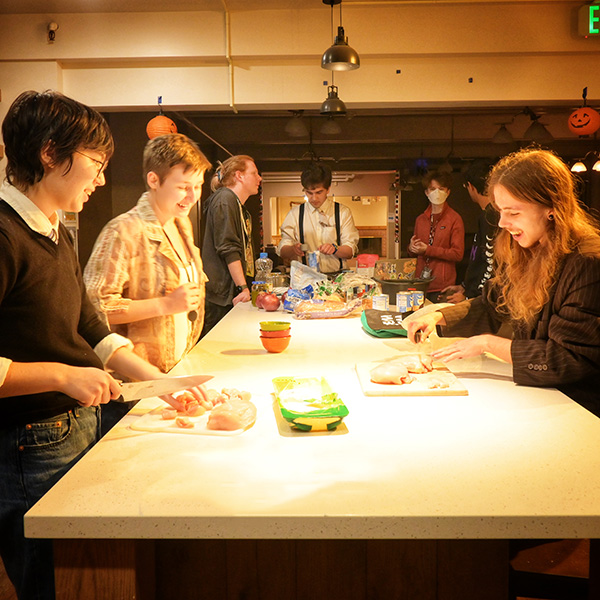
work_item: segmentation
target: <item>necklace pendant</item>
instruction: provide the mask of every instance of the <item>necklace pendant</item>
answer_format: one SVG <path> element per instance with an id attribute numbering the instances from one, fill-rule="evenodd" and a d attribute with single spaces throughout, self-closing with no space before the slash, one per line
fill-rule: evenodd
<path id="1" fill-rule="evenodd" d="M 192 322 L 196 321 L 196 320 L 198 317 L 198 312 L 195 310 L 191 310 L 193 311 L 189 311 L 187 316 L 189 321 Z"/>

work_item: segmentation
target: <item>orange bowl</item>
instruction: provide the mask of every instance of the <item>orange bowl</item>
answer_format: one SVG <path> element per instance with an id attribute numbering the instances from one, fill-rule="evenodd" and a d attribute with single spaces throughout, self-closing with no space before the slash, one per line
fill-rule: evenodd
<path id="1" fill-rule="evenodd" d="M 279 353 L 284 351 L 288 347 L 291 337 L 292 336 L 274 338 L 270 337 L 265 337 L 261 335 L 260 339 L 263 346 L 268 352 L 273 353 Z"/>
<path id="2" fill-rule="evenodd" d="M 291 334 L 289 328 L 288 330 L 270 331 L 261 330 L 261 336 L 265 338 L 279 338 L 290 337 Z"/>

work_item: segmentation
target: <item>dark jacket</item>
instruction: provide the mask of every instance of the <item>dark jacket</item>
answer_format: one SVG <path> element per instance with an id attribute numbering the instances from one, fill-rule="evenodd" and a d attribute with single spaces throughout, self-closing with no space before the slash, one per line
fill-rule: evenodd
<path id="1" fill-rule="evenodd" d="M 484 283 L 491 277 L 493 270 L 493 245 L 496 234 L 498 230 L 498 213 L 490 202 L 481 212 L 478 218 L 478 229 L 475 235 L 463 284 L 467 298 L 472 298 L 481 295 Z"/>
<path id="2" fill-rule="evenodd" d="M 232 305 L 233 298 L 236 294 L 234 282 L 230 275 L 227 265 L 240 259 L 246 272 L 245 245 L 245 236 L 240 211 L 240 203 L 235 193 L 227 187 L 217 189 L 203 204 L 204 228 L 204 235 L 202 247 L 202 258 L 204 265 L 204 270 L 209 279 L 206 285 L 206 299 L 211 302 L 223 306 Z M 249 216 L 248 211 L 242 207 L 242 211 L 248 220 Z"/>
<path id="3" fill-rule="evenodd" d="M 544 387 L 555 387 L 600 417 L 600 396 L 598 389 L 600 378 L 600 258 L 575 252 L 566 258 L 549 300 L 539 314 L 533 327 L 513 327 L 514 333 L 511 351 L 513 366 L 513 378 L 516 384 Z M 444 336 L 467 336 L 485 333 L 496 333 L 504 320 L 495 310 L 494 290 L 488 281 L 481 296 L 441 310 L 448 325 L 441 328 Z"/>

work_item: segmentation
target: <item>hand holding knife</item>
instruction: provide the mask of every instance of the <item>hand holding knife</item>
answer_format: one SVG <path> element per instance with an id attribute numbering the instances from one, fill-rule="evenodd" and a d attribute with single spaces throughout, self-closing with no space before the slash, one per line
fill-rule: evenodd
<path id="1" fill-rule="evenodd" d="M 190 390 L 196 396 L 200 395 L 199 401 L 207 401 L 203 398 L 202 390 L 199 386 L 212 378 L 212 376 L 202 375 L 191 375 L 193 376 L 167 377 L 158 379 L 127 383 L 121 383 L 121 396 L 114 400 L 120 402 L 128 402 L 148 397 L 158 396 L 170 404 L 177 408 L 171 400 L 175 400 L 175 403 L 180 404 L 177 400 L 170 395 L 175 392 L 185 390 Z"/>

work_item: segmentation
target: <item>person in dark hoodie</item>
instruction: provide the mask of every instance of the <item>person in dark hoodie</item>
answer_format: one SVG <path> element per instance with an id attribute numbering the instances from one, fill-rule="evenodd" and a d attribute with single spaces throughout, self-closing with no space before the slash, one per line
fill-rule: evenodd
<path id="1" fill-rule="evenodd" d="M 446 295 L 446 302 L 457 303 L 469 298 L 473 298 L 481 294 L 484 284 L 493 275 L 493 248 L 494 240 L 498 230 L 498 214 L 490 198 L 487 194 L 487 179 L 491 167 L 487 161 L 475 161 L 465 173 L 465 182 L 464 186 L 473 202 L 479 206 L 481 210 L 478 219 L 477 232 L 475 233 L 464 280 L 461 284 L 447 287 L 441 292 Z"/>
<path id="2" fill-rule="evenodd" d="M 204 232 L 202 251 L 205 272 L 208 278 L 206 285 L 205 314 L 202 338 L 239 302 L 247 302 L 251 299 L 248 285 L 254 274 L 254 261 L 251 230 L 251 217 L 244 205 L 250 196 L 257 194 L 261 182 L 261 178 L 253 159 L 245 154 L 231 157 L 219 165 L 211 182 L 212 195 L 203 204 Z"/>

